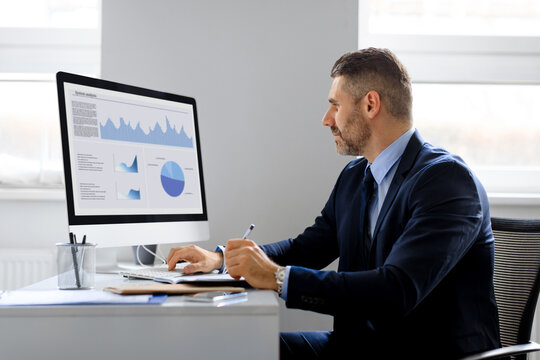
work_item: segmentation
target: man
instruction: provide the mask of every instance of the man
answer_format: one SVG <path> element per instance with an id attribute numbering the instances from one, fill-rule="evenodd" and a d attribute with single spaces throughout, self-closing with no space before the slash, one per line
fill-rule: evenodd
<path id="1" fill-rule="evenodd" d="M 412 96 L 409 76 L 397 58 L 388 50 L 371 48 L 342 55 L 330 72 L 333 79 L 329 95 L 330 106 L 322 122 L 331 129 L 339 154 L 364 156 L 350 162 L 341 173 L 329 199 L 316 222 L 296 238 L 258 247 L 249 239 L 229 239 L 224 253 L 207 251 L 193 245 L 172 250 L 167 261 L 171 269 L 180 259 L 191 262 L 185 272 L 208 271 L 226 266 L 231 276 L 245 278 L 253 287 L 278 291 L 288 307 L 314 311 L 334 316 L 334 331 L 327 332 L 281 333 L 281 358 L 336 358 L 340 355 L 364 359 L 405 359 L 409 358 L 454 359 L 470 353 L 499 347 L 498 318 L 493 289 L 493 241 L 487 196 L 483 187 L 460 158 L 425 142 L 412 126 Z M 339 257 L 338 272 L 320 270 Z"/>

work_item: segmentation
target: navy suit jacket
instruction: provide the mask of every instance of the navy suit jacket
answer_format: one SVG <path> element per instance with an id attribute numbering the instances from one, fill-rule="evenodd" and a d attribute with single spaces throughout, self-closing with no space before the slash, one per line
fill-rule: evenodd
<path id="1" fill-rule="evenodd" d="M 465 354 L 499 347 L 498 315 L 493 289 L 494 242 L 491 228 L 488 199 L 484 188 L 460 158 L 424 142 L 416 130 L 403 154 L 377 220 L 371 247 L 368 254 L 363 253 L 360 224 L 360 187 L 367 164 L 367 159 L 354 159 L 342 171 L 327 203 L 315 222 L 296 238 L 262 246 L 263 250 L 280 265 L 291 265 L 286 306 L 334 315 L 334 330 L 331 336 L 341 349 L 375 355 L 379 358 L 457 358 Z M 338 272 L 320 270 L 339 257 Z"/>

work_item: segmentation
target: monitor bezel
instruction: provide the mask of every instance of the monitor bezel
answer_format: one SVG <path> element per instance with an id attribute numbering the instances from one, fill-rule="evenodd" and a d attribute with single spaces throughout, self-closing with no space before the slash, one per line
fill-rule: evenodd
<path id="1" fill-rule="evenodd" d="M 131 85 L 64 72 L 58 72 L 56 75 L 58 96 L 60 125 L 63 157 L 65 186 L 69 225 L 93 225 L 139 223 L 174 222 L 197 221 L 208 221 L 203 171 L 198 120 L 196 102 L 194 98 Z M 201 189 L 202 214 L 154 214 L 98 215 L 75 215 L 75 209 L 71 171 L 71 157 L 69 146 L 68 126 L 64 87 L 65 83 L 80 85 L 121 92 L 188 104 L 193 106 L 194 126 L 194 135 L 196 139 L 196 148 L 198 160 L 200 189 Z"/>

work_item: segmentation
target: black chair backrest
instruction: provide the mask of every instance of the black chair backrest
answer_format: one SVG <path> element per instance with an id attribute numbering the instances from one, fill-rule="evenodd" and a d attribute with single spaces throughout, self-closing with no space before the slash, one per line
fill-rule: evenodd
<path id="1" fill-rule="evenodd" d="M 540 285 L 540 220 L 493 218 L 491 219 L 495 243 L 494 288 L 499 311 L 499 318 L 501 342 L 502 346 L 507 346 L 526 343 L 530 340 L 532 326 Z"/>

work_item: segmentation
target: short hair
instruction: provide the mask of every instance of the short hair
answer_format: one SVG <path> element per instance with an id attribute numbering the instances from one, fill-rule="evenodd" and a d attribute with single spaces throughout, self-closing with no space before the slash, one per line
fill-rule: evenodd
<path id="1" fill-rule="evenodd" d="M 331 70 L 331 78 L 341 76 L 345 79 L 344 88 L 357 102 L 370 91 L 374 90 L 378 92 L 385 107 L 392 116 L 402 119 L 412 120 L 412 95 L 410 78 L 406 69 L 392 52 L 388 49 L 368 48 L 344 54 L 338 59 Z"/>

